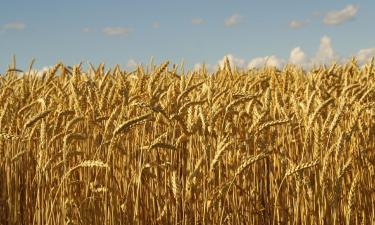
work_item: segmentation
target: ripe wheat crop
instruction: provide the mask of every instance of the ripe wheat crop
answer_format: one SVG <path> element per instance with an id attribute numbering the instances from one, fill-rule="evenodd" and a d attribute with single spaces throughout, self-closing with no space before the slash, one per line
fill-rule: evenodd
<path id="1" fill-rule="evenodd" d="M 353 60 L 345 64 L 304 70 L 289 64 L 281 70 L 270 67 L 248 70 L 237 69 L 226 60 L 224 66 L 211 73 L 203 69 L 185 72 L 181 67 L 166 62 L 159 65 L 138 66 L 134 71 L 123 70 L 118 66 L 107 70 L 103 64 L 83 70 L 80 64 L 72 68 L 60 63 L 41 75 L 31 71 L 23 72 L 12 65 L 0 78 L 0 224 L 33 224 L 37 225 L 80 224 L 100 225 L 131 224 L 172 224 L 176 225 L 205 224 L 294 224 L 299 225 L 322 224 L 375 224 L 375 70 L 371 61 L 362 68 Z"/>

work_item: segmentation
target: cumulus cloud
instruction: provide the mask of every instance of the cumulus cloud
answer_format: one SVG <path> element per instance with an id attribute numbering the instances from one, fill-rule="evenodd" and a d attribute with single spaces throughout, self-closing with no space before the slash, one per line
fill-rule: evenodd
<path id="1" fill-rule="evenodd" d="M 326 36 L 323 36 L 320 41 L 320 45 L 318 50 L 317 53 L 317 57 L 326 58 L 334 58 L 335 53 L 334 52 L 332 45 L 332 41 L 330 37 Z"/>
<path id="2" fill-rule="evenodd" d="M 201 18 L 193 18 L 191 21 L 191 23 L 195 25 L 199 25 L 204 23 L 204 20 Z"/>
<path id="3" fill-rule="evenodd" d="M 109 36 L 118 36 L 123 35 L 121 36 L 126 36 L 130 33 L 130 29 L 126 27 L 106 27 L 101 31 L 105 34 Z"/>
<path id="4" fill-rule="evenodd" d="M 289 59 L 281 58 L 275 55 L 256 57 L 250 60 L 249 61 L 240 57 L 236 56 L 232 54 L 227 54 L 215 64 L 204 64 L 208 72 L 213 72 L 219 68 L 217 67 L 223 68 L 224 63 L 226 57 L 227 57 L 233 69 L 235 67 L 242 69 L 246 69 L 259 68 L 266 66 L 272 66 L 280 69 L 287 63 L 300 66 L 305 69 L 310 69 L 317 66 L 326 65 L 328 66 L 335 62 L 340 63 L 345 63 L 349 58 L 341 56 L 334 50 L 333 45 L 331 38 L 327 36 L 321 37 L 319 46 L 316 51 L 312 56 L 308 56 L 301 47 L 296 47 L 292 49 L 289 55 Z M 371 48 L 362 49 L 353 55 L 357 60 L 358 64 L 361 66 L 367 63 L 373 56 L 375 59 L 375 47 Z M 194 65 L 194 70 L 200 70 L 203 65 L 198 63 Z"/>
<path id="5" fill-rule="evenodd" d="M 315 65 L 324 65 L 322 64 L 328 65 L 334 62 L 343 63 L 349 59 L 349 57 L 344 57 L 339 55 L 334 49 L 332 45 L 332 39 L 327 36 L 323 36 L 321 39 L 319 48 L 316 53 L 315 57 L 311 58 L 310 60 L 310 64 L 309 66 L 311 67 Z M 360 49 L 357 53 L 356 53 L 352 55 L 357 59 L 357 61 L 360 66 L 366 64 L 373 57 L 375 57 L 375 47 L 371 48 Z"/>
<path id="6" fill-rule="evenodd" d="M 219 59 L 218 65 L 222 68 L 224 67 L 225 59 L 228 58 L 228 60 L 231 66 L 235 66 L 236 67 L 241 68 L 245 67 L 246 63 L 246 61 L 244 59 L 237 57 L 232 54 L 226 54 L 220 61 Z"/>
<path id="7" fill-rule="evenodd" d="M 3 26 L 4 30 L 24 30 L 26 27 L 25 23 L 21 22 L 11 22 L 13 23 L 8 23 Z"/>
<path id="8" fill-rule="evenodd" d="M 297 20 L 293 20 L 289 22 L 289 27 L 294 29 L 298 29 L 304 27 L 307 23 L 305 21 Z"/>
<path id="9" fill-rule="evenodd" d="M 329 65 L 333 63 L 334 62 L 343 62 L 344 58 L 337 54 L 333 47 L 331 38 L 327 36 L 323 36 L 320 41 L 320 44 L 314 56 L 310 57 L 308 57 L 302 49 L 301 47 L 297 47 L 291 50 L 288 62 L 292 64 L 298 65 L 308 69 L 309 68 L 316 66 L 323 65 Z"/>
<path id="10" fill-rule="evenodd" d="M 320 41 L 320 45 L 316 53 L 315 58 L 314 56 L 311 60 L 311 64 L 314 65 L 322 65 L 326 64 L 327 65 L 333 63 L 334 61 L 338 61 L 340 60 L 340 56 L 336 53 L 334 49 L 333 50 L 332 42 L 331 38 L 327 36 L 323 36 Z"/>
<path id="11" fill-rule="evenodd" d="M 347 5 L 345 8 L 341 9 L 342 10 L 328 12 L 325 16 L 323 20 L 324 23 L 328 25 L 338 25 L 343 23 L 347 21 L 352 19 L 358 12 L 359 7 L 354 5 Z"/>
<path id="12" fill-rule="evenodd" d="M 239 14 L 234 14 L 232 15 L 226 19 L 225 18 L 224 25 L 228 27 L 234 26 L 238 24 L 243 21 L 243 16 Z"/>
<path id="13" fill-rule="evenodd" d="M 232 54 L 226 54 L 219 60 L 218 60 L 216 64 L 208 64 L 196 63 L 194 66 L 194 70 L 197 71 L 203 68 L 203 64 L 208 72 L 213 72 L 219 68 L 223 68 L 224 66 L 225 60 L 227 57 L 232 68 L 236 67 L 242 69 L 244 69 L 246 66 L 246 60 L 242 58 L 236 56 Z"/>
<path id="14" fill-rule="evenodd" d="M 289 60 L 290 63 L 298 65 L 302 65 L 306 64 L 306 55 L 300 47 L 295 47 L 297 48 L 292 49 L 290 53 Z"/>
<path id="15" fill-rule="evenodd" d="M 252 59 L 248 64 L 248 69 L 257 68 L 265 66 L 270 66 L 278 68 L 282 68 L 285 64 L 285 60 L 274 55 L 270 55 L 272 56 L 259 57 Z"/>
<path id="16" fill-rule="evenodd" d="M 365 64 L 373 57 L 375 57 L 375 48 L 368 48 L 366 49 L 362 49 L 358 51 L 355 55 L 356 58 L 359 65 L 361 65 Z"/>

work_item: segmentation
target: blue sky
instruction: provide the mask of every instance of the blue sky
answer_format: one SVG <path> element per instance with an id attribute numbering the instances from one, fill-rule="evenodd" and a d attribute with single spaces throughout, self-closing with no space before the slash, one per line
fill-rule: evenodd
<path id="1" fill-rule="evenodd" d="M 354 54 L 364 61 L 375 54 L 375 31 L 373 23 L 375 19 L 375 0 L 364 1 L 282 0 L 247 1 L 243 0 L 189 1 L 146 1 L 142 0 L 134 1 L 106 0 L 77 1 L 69 0 L 62 1 L 42 0 L 2 0 L 0 11 L 0 71 L 4 71 L 15 53 L 19 69 L 26 69 L 32 58 L 36 59 L 35 68 L 41 68 L 52 65 L 61 60 L 70 65 L 85 61 L 97 64 L 103 62 L 109 65 L 119 64 L 124 68 L 131 68 L 137 63 L 147 64 L 152 56 L 157 63 L 168 59 L 177 64 L 183 60 L 187 68 L 199 67 L 199 63 L 204 62 L 214 68 L 226 54 L 236 66 L 245 67 L 257 66 L 267 63 L 278 66 L 291 62 L 303 65 L 326 63 L 330 61 L 343 61 Z"/>

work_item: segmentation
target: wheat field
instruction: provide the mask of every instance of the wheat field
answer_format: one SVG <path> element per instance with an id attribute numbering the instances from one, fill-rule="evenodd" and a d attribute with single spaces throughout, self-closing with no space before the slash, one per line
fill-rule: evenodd
<path id="1" fill-rule="evenodd" d="M 204 67 L 198 71 L 184 71 L 182 67 L 165 62 L 160 65 L 139 66 L 133 71 L 122 70 L 119 66 L 107 69 L 103 64 L 83 70 L 81 64 L 70 67 L 60 63 L 41 74 L 30 71 L 21 71 L 12 65 L 0 78 L 0 224 L 28 224 L 43 225 L 66 224 L 172 224 L 176 225 L 205 224 L 293 224 L 297 225 L 324 224 L 375 224 L 375 71 L 373 61 L 360 68 L 354 58 L 346 64 L 334 64 L 330 67 L 317 67 L 307 71 L 290 64 L 280 70 L 270 67 L 248 70 L 232 69 L 229 61 L 212 73 L 207 72 Z"/>

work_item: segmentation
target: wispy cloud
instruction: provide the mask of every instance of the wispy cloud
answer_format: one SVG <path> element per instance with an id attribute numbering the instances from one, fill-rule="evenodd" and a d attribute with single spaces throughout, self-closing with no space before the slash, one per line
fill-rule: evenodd
<path id="1" fill-rule="evenodd" d="M 106 27 L 101 31 L 105 34 L 109 36 L 126 36 L 130 33 L 130 29 L 126 27 Z"/>
<path id="2" fill-rule="evenodd" d="M 298 29 L 304 27 L 307 23 L 306 21 L 298 20 L 291 20 L 289 23 L 289 27 L 294 29 Z"/>
<path id="3" fill-rule="evenodd" d="M 17 22 L 8 23 L 3 26 L 3 29 L 6 30 L 24 30 L 26 27 L 25 23 L 17 21 Z"/>
<path id="4" fill-rule="evenodd" d="M 345 8 L 341 9 L 341 10 L 328 12 L 325 16 L 323 20 L 324 23 L 328 25 L 339 25 L 343 23 L 352 19 L 358 12 L 359 7 L 354 5 L 350 5 L 352 4 L 348 5 Z"/>
<path id="5" fill-rule="evenodd" d="M 234 26 L 238 24 L 243 21 L 243 16 L 239 14 L 236 13 L 225 19 L 224 24 L 225 26 L 229 27 Z"/>
<path id="6" fill-rule="evenodd" d="M 204 23 L 204 20 L 201 18 L 193 18 L 191 21 L 191 23 L 195 25 L 199 25 Z"/>
<path id="7" fill-rule="evenodd" d="M 155 21 L 152 23 L 152 27 L 155 29 L 161 28 L 160 27 L 160 22 L 159 21 Z"/>

